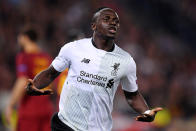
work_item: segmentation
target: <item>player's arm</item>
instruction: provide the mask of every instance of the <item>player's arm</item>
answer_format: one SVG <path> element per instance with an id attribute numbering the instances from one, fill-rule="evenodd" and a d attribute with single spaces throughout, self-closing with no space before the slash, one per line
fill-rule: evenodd
<path id="1" fill-rule="evenodd" d="M 155 108 L 151 110 L 150 110 L 143 97 L 140 93 L 138 89 L 138 86 L 136 82 L 137 81 L 136 72 L 136 65 L 133 59 L 131 58 L 126 71 L 126 75 L 121 79 L 122 88 L 123 88 L 126 99 L 128 103 L 134 110 L 140 114 L 140 115 L 136 117 L 136 120 L 141 121 L 149 122 L 153 121 L 155 116 L 158 111 L 162 110 L 162 108 Z"/>
<path id="2" fill-rule="evenodd" d="M 124 92 L 126 99 L 128 103 L 134 110 L 140 114 L 140 115 L 136 117 L 136 119 L 137 121 L 152 122 L 154 119 L 157 112 L 162 110 L 162 108 L 158 107 L 159 108 L 155 108 L 151 110 L 149 108 L 143 97 L 139 91 L 133 92 L 128 92 L 124 90 Z"/>
<path id="3" fill-rule="evenodd" d="M 149 110 L 149 108 L 143 97 L 139 91 L 133 92 L 128 92 L 124 90 L 124 93 L 127 101 L 130 106 L 137 112 L 141 114 L 145 112 L 147 110 Z"/>
<path id="4" fill-rule="evenodd" d="M 37 74 L 33 80 L 30 79 L 28 80 L 29 82 L 26 89 L 28 94 L 31 95 L 46 95 L 51 94 L 54 92 L 50 89 L 44 90 L 40 90 L 48 86 L 60 73 L 61 72 L 56 71 L 52 65 L 50 66 L 45 70 L 44 70 L 38 74 Z"/>
<path id="5" fill-rule="evenodd" d="M 33 80 L 29 79 L 29 83 L 26 89 L 27 89 L 27 93 L 31 95 L 46 95 L 54 93 L 49 89 L 47 90 L 40 90 L 43 88 L 47 87 L 55 78 L 59 76 L 59 74 L 65 70 L 66 68 L 70 67 L 71 63 L 70 56 L 71 56 L 70 47 L 71 47 L 73 43 L 71 42 L 72 43 L 65 44 L 61 49 L 58 55 L 53 61 L 51 64 L 52 65 L 45 70 L 36 75 L 34 79 Z"/>
<path id="6" fill-rule="evenodd" d="M 23 76 L 18 78 L 17 79 L 14 84 L 13 89 L 11 93 L 10 99 L 6 107 L 6 109 L 5 113 L 7 122 L 10 123 L 11 118 L 13 110 L 15 105 L 17 105 L 23 96 L 24 96 L 25 92 L 25 87 L 27 83 L 27 77 Z"/>

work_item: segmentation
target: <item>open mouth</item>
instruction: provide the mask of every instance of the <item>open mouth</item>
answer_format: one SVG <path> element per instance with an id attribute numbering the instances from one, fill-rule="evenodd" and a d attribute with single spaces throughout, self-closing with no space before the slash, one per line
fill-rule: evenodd
<path id="1" fill-rule="evenodd" d="M 110 27 L 108 28 L 109 32 L 110 32 L 114 34 L 116 33 L 117 29 L 114 27 Z"/>

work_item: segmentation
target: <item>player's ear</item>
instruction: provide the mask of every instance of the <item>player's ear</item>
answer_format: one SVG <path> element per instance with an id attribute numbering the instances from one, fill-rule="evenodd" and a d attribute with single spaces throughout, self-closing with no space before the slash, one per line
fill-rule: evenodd
<path id="1" fill-rule="evenodd" d="M 94 32 L 96 28 L 95 22 L 94 22 L 92 23 L 91 24 L 91 28 Z"/>

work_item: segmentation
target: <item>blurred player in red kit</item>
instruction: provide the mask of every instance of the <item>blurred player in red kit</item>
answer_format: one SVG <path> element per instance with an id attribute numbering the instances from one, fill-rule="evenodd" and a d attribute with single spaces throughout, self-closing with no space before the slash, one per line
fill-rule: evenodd
<path id="1" fill-rule="evenodd" d="M 17 55 L 16 60 L 16 66 L 17 78 L 14 85 L 11 95 L 10 99 L 6 108 L 6 112 L 5 112 L 8 123 L 10 123 L 13 110 L 16 105 L 18 105 L 18 118 L 16 130 L 19 131 L 50 131 L 50 119 L 53 112 L 53 106 L 49 96 L 39 96 L 33 97 L 25 94 L 25 88 L 28 79 L 32 79 L 38 73 L 49 66 L 51 62 L 51 58 L 47 53 L 43 52 L 39 46 L 37 45 L 37 41 L 38 37 L 36 31 L 32 28 L 28 28 L 21 32 L 18 37 L 18 42 L 21 49 L 21 52 Z M 47 87 L 50 88 L 50 86 Z"/>

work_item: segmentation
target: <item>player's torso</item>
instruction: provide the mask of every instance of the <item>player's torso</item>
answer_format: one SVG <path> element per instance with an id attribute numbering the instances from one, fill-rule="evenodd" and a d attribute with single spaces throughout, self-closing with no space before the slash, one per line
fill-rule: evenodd
<path id="1" fill-rule="evenodd" d="M 101 90 L 105 90 L 108 92 L 105 94 L 111 93 L 109 94 L 113 97 L 115 91 L 119 83 L 121 78 L 123 77 L 126 72 L 126 67 L 125 56 L 116 52 L 114 48 L 113 52 L 108 52 L 98 49 L 95 47 L 89 42 L 87 43 L 78 43 L 79 46 L 74 47 L 71 60 L 71 64 L 69 70 L 68 78 L 67 82 L 69 83 L 70 80 L 74 81 L 72 83 L 77 85 L 81 88 L 85 90 L 94 91 L 96 91 L 96 88 Z M 115 48 L 118 48 L 117 45 Z"/>
<path id="2" fill-rule="evenodd" d="M 30 78 L 32 78 L 37 74 L 47 68 L 50 64 L 51 63 L 51 59 L 47 54 L 43 53 L 36 53 L 34 54 L 27 54 L 27 56 L 25 56 L 29 59 L 26 60 L 28 65 L 28 74 Z"/>
<path id="3" fill-rule="evenodd" d="M 112 125 L 112 121 L 111 114 L 113 106 L 113 99 L 119 83 L 121 78 L 125 75 L 126 71 L 126 60 L 125 56 L 119 53 L 115 50 L 119 48 L 116 45 L 113 52 L 108 52 L 95 48 L 89 40 L 84 43 L 76 43 L 79 45 L 74 45 L 69 52 L 70 58 L 70 65 L 68 75 L 63 90 L 61 94 L 60 109 L 60 117 L 66 117 L 60 120 L 64 120 L 65 123 L 74 128 L 74 126 L 84 130 L 99 131 L 107 131 L 111 129 Z"/>
<path id="4" fill-rule="evenodd" d="M 52 104 L 49 98 L 49 96 L 38 96 L 36 97 L 25 95 L 22 99 L 20 104 L 19 111 L 20 116 L 24 117 L 33 116 L 37 116 L 44 115 L 50 113 L 52 113 Z M 47 54 L 43 53 L 39 53 L 25 54 L 26 53 L 22 54 L 23 59 L 26 69 L 27 67 L 26 74 L 27 75 L 26 77 L 33 79 L 36 74 L 37 74 L 48 67 L 49 66 L 51 62 L 51 58 Z M 51 87 L 46 87 L 49 88 Z M 44 108 L 43 106 L 44 103 Z"/>

